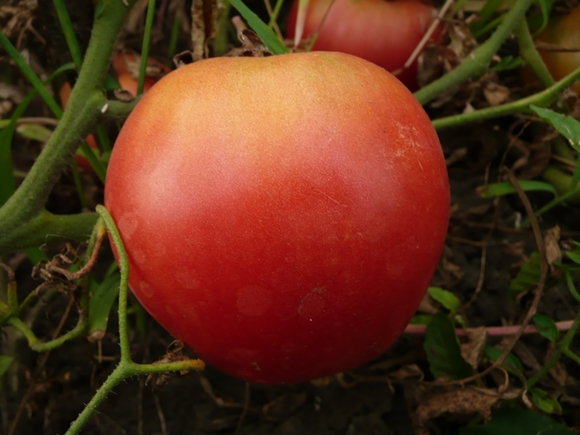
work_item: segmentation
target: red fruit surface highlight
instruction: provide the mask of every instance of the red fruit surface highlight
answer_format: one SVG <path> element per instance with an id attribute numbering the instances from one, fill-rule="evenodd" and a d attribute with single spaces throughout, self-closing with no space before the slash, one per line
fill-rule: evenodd
<path id="1" fill-rule="evenodd" d="M 377 66 L 356 57 L 339 53 L 314 52 L 257 58 L 217 58 L 193 63 L 165 76 L 143 97 L 127 120 L 114 147 L 107 174 L 105 204 L 116 221 L 130 260 L 130 287 L 143 305 L 169 332 L 195 350 L 208 363 L 236 377 L 259 383 L 295 383 L 351 369 L 380 355 L 400 336 L 427 289 L 442 250 L 449 217 L 449 187 L 445 163 L 435 130 L 421 106 L 399 81 Z"/>

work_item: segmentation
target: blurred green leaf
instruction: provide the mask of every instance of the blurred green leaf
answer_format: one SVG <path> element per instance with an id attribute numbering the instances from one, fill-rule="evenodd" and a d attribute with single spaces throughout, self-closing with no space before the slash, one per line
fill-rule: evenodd
<path id="1" fill-rule="evenodd" d="M 521 372 L 523 371 L 523 366 L 519 359 L 514 355 L 510 353 L 502 365 L 507 371 L 517 376 L 517 371 Z M 497 361 L 502 354 L 503 350 L 497 348 L 489 345 L 484 346 L 484 354 L 493 362 Z M 514 370 L 514 368 L 518 370 Z"/>
<path id="2" fill-rule="evenodd" d="M 462 428 L 462 434 L 467 435 L 576 435 L 576 433 L 565 426 L 552 419 L 529 410 L 522 410 L 506 409 L 496 413 L 489 422 L 480 426 Z"/>
<path id="3" fill-rule="evenodd" d="M 472 368 L 463 358 L 460 351 L 459 341 L 455 332 L 454 326 L 449 318 L 441 313 L 436 313 L 427 327 L 425 338 L 424 346 L 432 373 L 435 378 L 445 375 L 452 379 L 461 379 L 472 375 Z"/>
<path id="4" fill-rule="evenodd" d="M 433 317 L 432 315 L 424 314 L 417 314 L 415 315 L 414 315 L 409 323 L 413 325 L 427 325 L 432 321 Z"/>
<path id="5" fill-rule="evenodd" d="M 521 66 L 523 62 L 521 57 L 514 57 L 509 55 L 502 58 L 490 71 L 496 72 L 505 71 L 515 69 Z"/>
<path id="6" fill-rule="evenodd" d="M 547 392 L 541 389 L 537 388 L 531 388 L 530 391 L 532 398 L 533 403 L 541 410 L 547 413 L 556 413 L 561 414 L 562 410 L 561 406 L 557 400 L 549 396 Z"/>
<path id="7" fill-rule="evenodd" d="M 537 329 L 539 334 L 543 337 L 555 343 L 558 340 L 560 333 L 553 319 L 545 315 L 541 314 L 537 314 L 533 317 L 533 321 Z"/>
<path id="8" fill-rule="evenodd" d="M 454 315 L 459 307 L 460 303 L 458 298 L 451 292 L 438 287 L 429 287 L 428 290 L 429 295 L 435 300 L 440 303 Z"/>
<path id="9" fill-rule="evenodd" d="M 580 122 L 573 118 L 560 113 L 555 112 L 549 109 L 541 108 L 530 104 L 530 107 L 538 116 L 551 125 L 574 146 L 576 147 L 580 146 Z"/>
<path id="10" fill-rule="evenodd" d="M 0 377 L 2 377 L 6 372 L 14 360 L 14 357 L 5 355 L 0 355 Z"/>
<path id="11" fill-rule="evenodd" d="M 53 132 L 49 129 L 41 125 L 37 124 L 20 124 L 16 129 L 17 132 L 23 136 L 29 139 L 38 141 L 44 143 L 48 141 L 51 136 Z"/>
<path id="12" fill-rule="evenodd" d="M 113 306 L 119 291 L 120 279 L 120 273 L 116 272 L 106 277 L 102 283 L 91 282 L 91 290 L 92 296 L 89 302 L 89 335 L 93 334 L 98 331 L 106 332 L 109 315 Z"/>
<path id="13" fill-rule="evenodd" d="M 230 0 L 231 5 L 238 11 L 247 22 L 249 26 L 253 29 L 264 44 L 273 54 L 282 54 L 287 53 L 290 51 L 277 36 L 271 28 L 265 23 L 251 10 L 240 0 Z"/>
<path id="14" fill-rule="evenodd" d="M 517 193 L 516 192 L 512 184 L 508 182 L 500 182 L 478 187 L 476 190 L 477 194 L 484 198 L 494 197 Z M 530 180 L 518 180 L 518 183 L 522 189 L 527 192 L 532 191 L 546 191 L 558 196 L 556 189 L 550 184 L 545 182 Z"/>
<path id="15" fill-rule="evenodd" d="M 479 19 L 473 22 L 470 27 L 473 34 L 479 33 L 489 22 L 503 2 L 503 0 L 487 0 L 479 12 Z"/>
<path id="16" fill-rule="evenodd" d="M 541 267 L 539 255 L 537 252 L 533 252 L 530 257 L 530 260 L 524 263 L 521 267 L 515 278 L 511 281 L 509 289 L 509 297 L 514 298 L 520 293 L 527 291 L 540 280 Z"/>
<path id="17" fill-rule="evenodd" d="M 573 261 L 578 264 L 580 264 L 580 243 L 576 242 L 573 242 L 574 246 L 575 244 L 575 249 L 572 251 L 566 251 L 566 255 Z"/>

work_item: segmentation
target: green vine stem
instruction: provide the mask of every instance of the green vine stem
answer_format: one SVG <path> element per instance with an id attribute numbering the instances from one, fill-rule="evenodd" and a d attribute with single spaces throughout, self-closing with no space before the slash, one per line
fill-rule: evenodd
<path id="1" fill-rule="evenodd" d="M 514 28 L 514 33 L 518 41 L 520 52 L 526 64 L 540 80 L 545 87 L 551 87 L 555 82 L 549 71 L 536 48 L 526 20 L 524 19 L 518 22 Z"/>
<path id="2" fill-rule="evenodd" d="M 78 138 L 85 137 L 96 124 L 107 101 L 103 92 L 104 84 L 116 38 L 131 7 L 135 0 L 130 1 L 130 7 L 118 0 L 103 0 L 93 26 L 91 38 L 77 82 L 71 94 L 67 109 L 54 133 L 21 185 L 0 210 L 0 253 L 9 252 L 23 245 L 17 238 L 25 236 L 33 220 L 42 220 L 45 225 L 49 223 L 50 230 L 43 234 L 53 233 L 57 223 L 47 222 L 48 215 L 42 213 L 48 195 L 57 181 L 61 172 L 68 164 L 78 145 Z M 72 221 L 78 225 L 72 232 L 84 239 L 90 234 L 90 227 L 82 225 L 88 219 L 84 218 L 77 220 Z M 68 227 L 62 232 L 56 232 L 57 235 L 71 237 Z M 91 219 L 94 226 L 95 215 Z M 0 39 L 6 37 L 0 33 Z"/>
<path id="3" fill-rule="evenodd" d="M 576 81 L 580 79 L 580 67 L 570 74 L 550 87 L 540 92 L 525 98 L 507 104 L 483 109 L 468 113 L 455 115 L 438 119 L 433 121 L 433 125 L 437 130 L 498 117 L 519 113 L 530 113 L 529 107 L 531 104 L 542 107 L 546 107 L 558 99 L 562 91 Z"/>
<path id="4" fill-rule="evenodd" d="M 153 23 L 155 15 L 155 0 L 148 0 L 148 4 L 146 18 L 141 55 L 140 68 L 137 93 L 139 95 L 143 94 L 146 75 L 146 71 L 148 62 L 148 58 L 152 31 Z"/>
<path id="5" fill-rule="evenodd" d="M 52 0 L 59 19 L 72 59 L 76 66 L 80 69 L 82 64 L 82 55 L 67 9 L 63 0 Z"/>
<path id="6" fill-rule="evenodd" d="M 483 44 L 475 50 L 466 58 L 462 64 L 455 69 L 434 82 L 417 91 L 414 95 L 421 104 L 426 104 L 447 90 L 470 78 L 481 76 L 486 72 L 493 57 L 503 42 L 510 34 L 515 25 L 520 21 L 524 20 L 524 14 L 534 0 L 516 0 L 515 4 L 505 16 L 503 20 L 491 37 Z"/>
<path id="7" fill-rule="evenodd" d="M 186 370 L 204 370 L 205 364 L 200 360 L 188 360 L 165 363 L 139 364 L 132 361 L 130 353 L 127 325 L 127 303 L 129 268 L 128 258 L 116 226 L 108 211 L 102 206 L 97 206 L 97 212 L 107 228 L 118 254 L 121 277 L 118 308 L 119 316 L 119 326 L 121 357 L 118 365 L 105 381 L 69 428 L 65 435 L 75 435 L 79 433 L 90 417 L 115 386 L 127 378 L 132 376 L 158 373 L 175 372 Z"/>
<path id="8" fill-rule="evenodd" d="M 47 342 L 43 342 L 37 337 L 29 326 L 19 318 L 24 307 L 26 307 L 32 298 L 36 296 L 34 292 L 30 293 L 20 305 L 18 301 L 16 290 L 16 283 L 9 283 L 8 292 L 8 311 L 2 314 L 0 324 L 7 323 L 19 330 L 27 340 L 31 349 L 38 352 L 44 352 L 52 350 L 59 347 L 65 342 L 86 334 L 88 323 L 88 302 L 89 300 L 87 291 L 83 291 L 80 296 L 80 300 L 79 319 L 76 326 L 68 332 L 54 339 Z M 98 221 L 94 227 L 83 262 L 86 265 L 100 247 L 103 239 L 106 235 L 106 228 L 102 221 Z"/>
<path id="9" fill-rule="evenodd" d="M 538 372 L 527 381 L 527 387 L 530 388 L 534 385 L 548 373 L 560 359 L 561 355 L 564 354 L 580 364 L 580 358 L 571 351 L 570 351 L 569 347 L 580 326 L 580 314 L 578 314 L 575 319 L 573 324 L 562 339 L 557 345 L 557 349 L 544 364 Z"/>

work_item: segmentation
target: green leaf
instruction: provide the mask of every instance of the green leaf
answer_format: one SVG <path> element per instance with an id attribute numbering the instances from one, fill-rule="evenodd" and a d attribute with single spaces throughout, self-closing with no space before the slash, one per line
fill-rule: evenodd
<path id="1" fill-rule="evenodd" d="M 572 251 L 566 251 L 566 255 L 573 261 L 578 264 L 580 264 L 580 243 L 576 242 L 572 243 L 577 247 Z"/>
<path id="2" fill-rule="evenodd" d="M 494 197 L 517 193 L 516 192 L 512 184 L 508 182 L 500 182 L 478 187 L 476 190 L 477 194 L 484 198 Z M 545 191 L 554 194 L 554 196 L 558 196 L 556 189 L 549 183 L 531 180 L 518 180 L 518 183 L 522 189 L 527 192 L 534 191 Z"/>
<path id="3" fill-rule="evenodd" d="M 477 33 L 483 29 L 489 22 L 503 2 L 503 0 L 487 0 L 479 12 L 479 20 L 474 21 L 471 25 L 471 29 L 472 33 Z"/>
<path id="4" fill-rule="evenodd" d="M 547 392 L 541 389 L 537 388 L 531 388 L 530 391 L 532 398 L 533 403 L 541 410 L 547 413 L 556 413 L 561 414 L 562 410 L 561 406 L 557 400 L 549 396 Z"/>
<path id="5" fill-rule="evenodd" d="M 265 23 L 240 0 L 230 0 L 231 5 L 238 10 L 238 11 L 247 22 L 249 26 L 253 29 L 264 44 L 273 54 L 281 54 L 288 53 L 289 50 L 277 36 L 271 28 Z"/>
<path id="6" fill-rule="evenodd" d="M 560 332 L 553 319 L 545 315 L 541 314 L 537 314 L 533 317 L 533 321 L 537 329 L 539 334 L 543 337 L 555 343 L 558 339 L 560 335 Z"/>
<path id="7" fill-rule="evenodd" d="M 429 295 L 435 300 L 440 303 L 454 315 L 459 307 L 460 303 L 458 298 L 451 292 L 438 287 L 429 287 L 428 290 Z"/>
<path id="8" fill-rule="evenodd" d="M 14 357 L 5 355 L 0 355 L 0 377 L 2 377 L 6 372 L 14 360 Z"/>
<path id="9" fill-rule="evenodd" d="M 530 257 L 530 261 L 523 263 L 515 278 L 511 281 L 509 289 L 509 296 L 514 298 L 519 294 L 528 290 L 537 283 L 539 282 L 541 270 L 541 264 L 538 252 L 533 252 Z"/>
<path id="10" fill-rule="evenodd" d="M 454 326 L 449 318 L 441 313 L 437 313 L 427 327 L 426 332 L 424 346 L 432 373 L 435 378 L 445 375 L 452 379 L 461 379 L 472 375 L 472 368 L 463 358 L 460 351 L 459 341 L 455 332 Z"/>
<path id="11" fill-rule="evenodd" d="M 519 359 L 514 355 L 510 353 L 506 358 L 502 366 L 509 372 L 515 375 L 523 371 L 523 366 Z M 497 348 L 489 345 L 484 346 L 484 354 L 493 362 L 497 361 L 502 354 L 503 350 Z"/>
<path id="12" fill-rule="evenodd" d="M 36 124 L 20 124 L 16 129 L 17 132 L 23 136 L 29 139 L 35 140 L 43 143 L 47 142 L 51 136 L 53 132 L 49 129 L 43 126 Z"/>
<path id="13" fill-rule="evenodd" d="M 574 146 L 580 146 L 580 122 L 575 119 L 560 113 L 555 112 L 549 109 L 541 108 L 530 104 L 530 107 L 538 116 L 551 125 Z"/>
<path id="14" fill-rule="evenodd" d="M 467 435 L 577 435 L 576 433 L 565 426 L 552 419 L 529 410 L 521 410 L 508 409 L 497 412 L 488 423 L 480 426 L 462 428 L 462 434 Z"/>
<path id="15" fill-rule="evenodd" d="M 509 55 L 502 58 L 490 71 L 496 72 L 505 71 L 515 69 L 521 66 L 523 62 L 521 57 L 514 57 Z"/>
<path id="16" fill-rule="evenodd" d="M 424 314 L 417 314 L 412 317 L 412 318 L 409 323 L 413 325 L 427 325 L 432 321 L 433 317 L 432 315 Z"/>
<path id="17" fill-rule="evenodd" d="M 89 335 L 93 334 L 99 331 L 106 332 L 109 315 L 119 291 L 120 279 L 120 274 L 118 272 L 106 277 L 101 284 L 95 282 L 91 283 L 91 291 L 93 295 L 89 302 Z"/>

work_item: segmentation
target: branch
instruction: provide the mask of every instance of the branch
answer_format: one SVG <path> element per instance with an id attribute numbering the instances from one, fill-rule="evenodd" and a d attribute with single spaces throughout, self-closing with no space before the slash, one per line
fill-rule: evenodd
<path id="1" fill-rule="evenodd" d="M 85 137 L 96 124 L 106 100 L 103 92 L 104 84 L 116 38 L 131 7 L 118 0 L 103 0 L 104 5 L 97 15 L 95 20 L 91 38 L 79 76 L 61 121 L 22 184 L 0 210 L 0 254 L 16 249 L 14 234 L 26 235 L 33 239 L 40 239 L 42 234 L 28 234 L 29 229 L 35 229 L 35 225 L 31 225 L 31 221 L 37 220 L 42 213 L 49 194 L 59 178 L 62 171 L 67 165 L 79 144 L 81 138 Z M 67 230 L 63 227 L 64 235 L 69 235 Z"/>
<path id="2" fill-rule="evenodd" d="M 414 95 L 421 104 L 426 104 L 447 90 L 457 85 L 470 78 L 481 76 L 487 71 L 492 58 L 506 38 L 510 35 L 511 31 L 520 20 L 524 20 L 524 14 L 531 4 L 533 0 L 516 0 L 515 4 L 505 16 L 502 22 L 498 27 L 493 35 L 482 45 L 472 52 L 464 62 L 454 70 L 432 83 L 417 91 Z"/>

